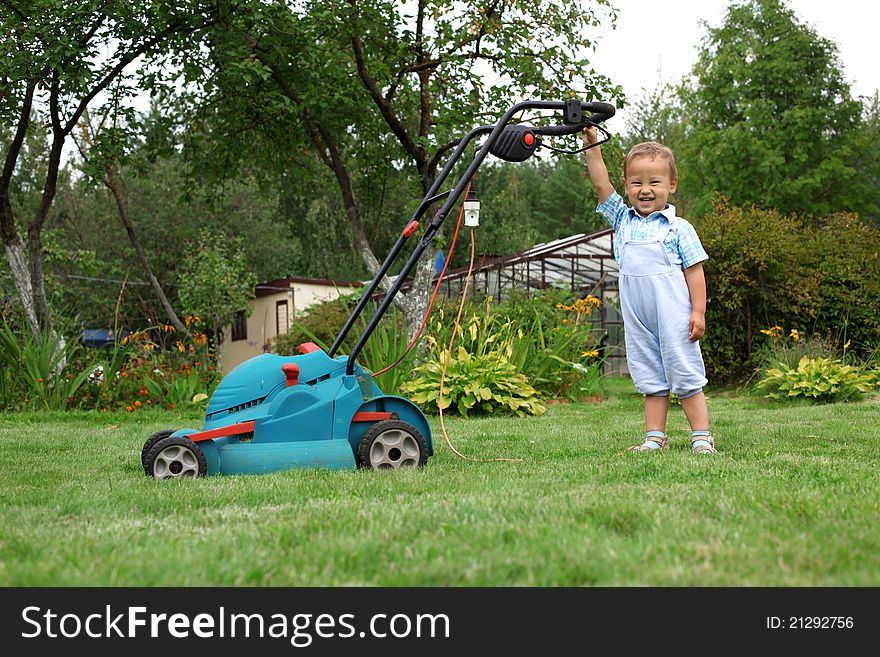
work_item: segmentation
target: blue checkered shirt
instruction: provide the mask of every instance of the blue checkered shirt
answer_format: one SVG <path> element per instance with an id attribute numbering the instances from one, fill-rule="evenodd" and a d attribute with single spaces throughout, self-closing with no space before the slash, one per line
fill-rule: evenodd
<path id="1" fill-rule="evenodd" d="M 671 263 L 684 269 L 700 262 L 708 260 L 709 256 L 703 248 L 694 228 L 688 221 L 675 215 L 675 206 L 669 205 L 662 211 L 654 212 L 645 219 L 632 208 L 625 206 L 622 197 L 615 191 L 605 202 L 598 205 L 596 211 L 604 217 L 615 231 L 614 250 L 616 262 L 621 263 L 621 247 L 624 240 L 647 240 L 656 239 L 665 227 L 671 224 L 671 228 L 663 241 L 663 246 Z"/>

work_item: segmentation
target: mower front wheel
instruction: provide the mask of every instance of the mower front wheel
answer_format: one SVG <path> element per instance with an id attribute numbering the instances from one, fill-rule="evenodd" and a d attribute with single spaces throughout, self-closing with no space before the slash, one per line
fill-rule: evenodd
<path id="1" fill-rule="evenodd" d="M 203 452 L 197 444 L 184 436 L 164 438 L 155 443 L 148 453 L 145 462 L 145 471 L 147 475 L 159 479 L 204 477 L 207 473 L 207 463 Z"/>
<path id="2" fill-rule="evenodd" d="M 141 455 L 142 465 L 146 471 L 146 463 L 147 455 L 155 444 L 159 441 L 170 436 L 176 430 L 170 429 L 164 429 L 155 432 L 147 439 L 143 446 Z"/>
<path id="3" fill-rule="evenodd" d="M 358 445 L 356 457 L 358 467 L 377 470 L 386 469 L 394 469 L 424 466 L 427 460 L 427 447 L 425 439 L 415 426 L 399 420 L 386 420 L 375 423 L 365 432 Z"/>

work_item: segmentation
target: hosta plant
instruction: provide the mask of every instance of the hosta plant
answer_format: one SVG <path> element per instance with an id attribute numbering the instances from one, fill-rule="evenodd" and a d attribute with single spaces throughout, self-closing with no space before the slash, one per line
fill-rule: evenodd
<path id="1" fill-rule="evenodd" d="M 765 376 L 757 385 L 772 399 L 787 399 L 801 397 L 817 401 L 843 401 L 859 399 L 866 393 L 872 392 L 878 385 L 877 374 L 828 358 L 820 357 L 812 358 L 805 356 L 800 359 L 797 368 L 785 368 L 780 362 L 780 368 L 773 368 L 766 371 Z"/>
<path id="2" fill-rule="evenodd" d="M 470 414 L 486 414 L 498 412 L 512 413 L 518 416 L 543 414 L 546 409 L 534 387 L 529 384 L 527 378 L 516 370 L 515 366 L 509 362 L 501 350 L 491 351 L 475 356 L 470 353 L 463 347 L 459 347 L 455 355 L 449 355 L 447 350 L 440 351 L 436 357 L 415 368 L 416 377 L 404 383 L 401 388 L 403 393 L 428 412 L 438 412 L 440 407 L 440 383 L 444 365 L 449 361 L 443 381 L 443 394 L 442 405 L 444 412 L 451 411 L 466 417 Z"/>

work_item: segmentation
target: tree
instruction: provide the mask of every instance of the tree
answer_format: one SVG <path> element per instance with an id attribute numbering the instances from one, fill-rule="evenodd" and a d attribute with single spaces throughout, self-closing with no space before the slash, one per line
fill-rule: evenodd
<path id="1" fill-rule="evenodd" d="M 307 151 L 333 174 L 356 248 L 372 274 L 380 270 L 365 225 L 370 194 L 376 189 L 376 177 L 365 173 L 371 166 L 402 183 L 399 195 L 412 194 L 411 210 L 429 187 L 459 138 L 476 125 L 492 122 L 520 96 L 563 100 L 575 88 L 581 97 L 606 99 L 620 92 L 594 72 L 582 54 L 590 51 L 589 31 L 613 14 L 606 1 L 558 3 L 535 0 L 485 0 L 473 3 L 419 0 L 412 7 L 382 0 L 310 0 L 295 6 L 279 3 L 243 2 L 239 12 L 210 36 L 210 59 L 202 64 L 212 74 L 205 98 L 199 98 L 203 121 L 209 122 L 225 148 L 225 156 L 211 158 L 216 162 L 242 161 L 271 169 L 287 158 L 304 159 Z M 424 314 L 436 252 L 430 248 L 416 270 L 413 293 L 397 299 L 414 331 Z M 406 217 L 400 217 L 394 235 L 398 235 Z"/>
<path id="2" fill-rule="evenodd" d="M 87 0 L 79 2 L 64 2 L 60 0 L 0 0 L 0 120 L 16 126 L 7 146 L 0 174 L 0 230 L 18 293 L 31 329 L 36 333 L 42 327 L 52 329 L 44 282 L 42 232 L 55 196 L 64 145 L 88 106 L 113 84 L 128 79 L 129 67 L 143 56 L 157 58 L 161 48 L 176 38 L 188 44 L 193 34 L 211 20 L 215 12 L 211 0 L 172 5 L 158 0 Z M 40 202 L 27 225 L 27 256 L 16 222 L 10 198 L 10 186 L 25 138 L 35 118 L 44 120 L 51 136 Z M 45 112 L 35 113 L 37 106 L 45 106 Z"/>
<path id="3" fill-rule="evenodd" d="M 165 315 L 179 334 L 189 334 L 188 329 L 178 317 L 162 286 L 153 271 L 130 216 L 128 197 L 120 169 L 120 163 L 124 161 L 130 150 L 135 137 L 131 124 L 136 113 L 130 111 L 128 122 L 118 110 L 111 117 L 109 112 L 103 116 L 97 127 L 92 124 L 88 111 L 84 112 L 81 121 L 81 137 L 76 142 L 83 161 L 83 171 L 93 180 L 101 184 L 109 190 L 116 204 L 119 219 L 125 230 L 142 270 L 162 307 Z"/>
<path id="4" fill-rule="evenodd" d="M 246 268 L 240 243 L 221 234 L 203 231 L 192 249 L 194 256 L 188 263 L 182 279 L 179 295 L 184 310 L 189 314 L 200 317 L 215 340 L 219 357 L 219 347 L 223 341 L 225 327 L 232 324 L 236 314 L 241 311 L 250 312 L 249 302 L 254 298 L 257 277 Z"/>
<path id="5" fill-rule="evenodd" d="M 852 210 L 858 212 L 861 217 L 872 222 L 876 225 L 880 225 L 880 197 L 876 192 L 880 183 L 880 91 L 875 91 L 874 96 L 863 99 L 863 111 L 860 125 L 853 136 L 852 147 L 853 156 L 852 165 L 857 174 L 850 187 L 850 197 L 854 205 Z"/>
<path id="6" fill-rule="evenodd" d="M 848 139 L 859 121 L 860 104 L 852 99 L 838 58 L 836 45 L 796 19 L 795 14 L 780 0 L 748 0 L 730 7 L 720 28 L 709 28 L 693 73 L 693 83 L 684 93 L 684 114 L 687 130 L 681 153 L 682 168 L 681 193 L 690 199 L 698 212 L 707 212 L 715 193 L 728 198 L 732 204 L 819 215 L 852 208 L 847 185 L 854 178 Z"/>

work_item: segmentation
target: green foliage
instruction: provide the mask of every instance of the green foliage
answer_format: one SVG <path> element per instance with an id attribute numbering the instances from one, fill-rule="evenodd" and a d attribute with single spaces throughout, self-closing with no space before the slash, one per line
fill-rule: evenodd
<path id="1" fill-rule="evenodd" d="M 694 222 L 710 258 L 705 265 L 707 280 L 707 331 L 701 342 L 710 379 L 717 381 L 747 376 L 753 368 L 760 329 L 777 324 L 797 328 L 806 336 L 818 334 L 825 339 L 833 329 L 846 326 L 846 338 L 854 355 L 866 355 L 880 343 L 880 318 L 875 311 L 880 305 L 880 267 L 877 256 L 880 230 L 851 215 L 834 215 L 809 225 L 796 216 L 785 216 L 776 211 L 753 208 L 746 210 L 721 202 L 714 205 L 712 214 Z"/>
<path id="2" fill-rule="evenodd" d="M 826 330 L 845 331 L 845 335 L 840 337 L 839 343 L 850 341 L 852 353 L 863 356 L 880 346 L 880 245 L 880 223 L 864 221 L 851 214 L 837 213 L 819 220 L 813 232 L 812 248 L 814 253 L 813 263 L 820 280 L 815 311 L 815 325 Z"/>
<path id="3" fill-rule="evenodd" d="M 594 211 L 598 200 L 586 177 L 582 158 L 574 156 L 560 156 L 548 161 L 534 160 L 521 163 L 495 162 L 484 164 L 477 173 L 476 183 L 481 204 L 481 225 L 476 244 L 479 252 L 486 255 L 503 256 L 530 248 L 537 244 L 580 233 L 589 233 L 604 229 L 608 225 Z M 467 249 L 458 249 L 452 262 L 454 266 L 467 266 Z M 609 143 L 602 151 L 611 161 L 616 161 L 619 149 L 615 143 Z"/>
<path id="4" fill-rule="evenodd" d="M 504 346 L 500 344 L 497 349 L 474 355 L 460 345 L 454 357 L 445 349 L 436 349 L 436 356 L 414 369 L 417 377 L 404 383 L 401 388 L 403 393 L 427 411 L 451 410 L 465 417 L 473 414 L 512 413 L 518 416 L 543 414 L 546 409 L 540 399 L 539 394 L 517 370 L 504 354 Z M 441 403 L 440 394 L 441 377 L 443 377 L 443 398 Z M 436 348 L 436 342 L 431 338 L 431 342 Z"/>
<path id="5" fill-rule="evenodd" d="M 803 336 L 799 330 L 793 329 L 786 333 L 779 325 L 759 331 L 767 336 L 755 350 L 755 362 L 759 373 L 774 367 L 780 367 L 784 369 L 795 369 L 803 357 L 813 359 L 823 357 L 830 357 L 836 359 L 839 350 L 834 341 L 827 336 L 815 335 Z M 843 349 L 843 354 L 846 355 L 846 344 Z"/>
<path id="6" fill-rule="evenodd" d="M 0 408 L 61 410 L 78 406 L 78 393 L 89 377 L 89 363 L 79 363 L 80 367 L 85 364 L 86 368 L 78 369 L 73 366 L 80 346 L 75 343 L 66 343 L 60 335 L 44 332 L 35 336 L 28 332 L 18 335 L 6 321 L 0 328 L 0 361 L 5 371 L 0 380 Z"/>
<path id="7" fill-rule="evenodd" d="M 693 72 L 694 86 L 683 91 L 687 138 L 682 144 L 681 192 L 700 215 L 708 211 L 715 193 L 731 199 L 732 204 L 822 215 L 836 211 L 857 209 L 857 195 L 852 195 L 849 184 L 857 175 L 851 164 L 850 138 L 859 121 L 860 103 L 851 99 L 850 88 L 839 61 L 836 45 L 796 19 L 795 13 L 780 0 L 751 0 L 729 7 L 722 26 L 710 29 Z"/>
<path id="8" fill-rule="evenodd" d="M 457 335 L 456 344 L 462 344 L 470 353 L 482 354 L 503 344 L 506 356 L 540 393 L 546 397 L 575 399 L 597 395 L 603 360 L 598 348 L 602 333 L 589 318 L 596 305 L 576 298 L 571 292 L 561 289 L 548 289 L 535 292 L 532 297 L 515 292 L 504 302 L 495 305 L 490 298 L 479 304 L 469 300 L 462 314 L 462 326 Z M 430 332 L 441 345 L 448 345 L 454 328 L 453 320 L 458 313 L 457 304 L 448 302 L 437 311 L 429 326 Z"/>
<path id="9" fill-rule="evenodd" d="M 758 388 L 767 392 L 767 397 L 778 400 L 802 397 L 814 401 L 830 402 L 839 401 L 850 401 L 862 398 L 864 394 L 872 392 L 878 384 L 878 376 L 872 372 L 863 372 L 860 368 L 822 357 L 812 358 L 805 356 L 799 362 L 797 368 L 774 368 L 767 370 L 765 378 L 758 383 Z"/>
<path id="10" fill-rule="evenodd" d="M 289 329 L 284 333 L 277 336 L 273 339 L 273 352 L 283 355 L 297 355 L 299 345 L 306 342 L 313 342 L 324 348 L 328 348 L 333 342 L 353 310 L 352 299 L 338 298 L 331 301 L 319 303 L 308 308 L 304 315 L 298 316 L 292 321 Z M 348 347 L 353 346 L 350 335 L 344 345 Z M 340 353 L 347 353 L 344 348 Z"/>
<path id="11" fill-rule="evenodd" d="M 281 355 L 297 354 L 299 345 L 305 342 L 313 342 L 325 350 L 331 346 L 354 309 L 356 299 L 351 295 L 312 306 L 304 316 L 296 318 L 287 332 L 273 339 L 273 350 Z M 378 372 L 395 362 L 406 350 L 410 341 L 406 324 L 401 313 L 392 306 L 376 327 L 370 338 L 358 356 L 358 360 L 371 372 Z M 396 394 L 401 384 L 409 377 L 411 366 L 418 352 L 414 349 L 400 363 L 377 377 L 376 382 L 386 394 Z M 348 354 L 362 334 L 375 309 L 375 304 L 368 304 L 366 308 L 341 344 L 338 355 Z"/>
<path id="12" fill-rule="evenodd" d="M 255 275 L 247 270 L 239 241 L 206 231 L 202 231 L 192 251 L 192 256 L 185 268 L 179 293 L 182 306 L 187 313 L 200 317 L 213 333 L 218 344 L 222 343 L 222 330 L 233 323 L 236 313 L 244 309 L 249 314 L 251 309 L 249 303 L 254 297 L 254 289 L 258 281 Z"/>
<path id="13" fill-rule="evenodd" d="M 201 405 L 209 399 L 220 380 L 217 376 L 206 376 L 196 368 L 164 371 L 155 368 L 152 376 L 144 377 L 143 382 L 152 397 L 162 400 L 163 404 L 171 408 L 182 407 L 189 405 Z"/>
<path id="14" fill-rule="evenodd" d="M 81 390 L 82 406 L 105 411 L 141 412 L 153 408 L 171 408 L 192 406 L 196 395 L 201 396 L 203 401 L 210 397 L 220 380 L 214 360 L 209 350 L 206 338 L 192 318 L 186 318 L 191 333 L 187 336 L 174 336 L 174 328 L 169 325 L 160 326 L 148 331 L 137 332 L 118 342 L 105 352 L 98 352 L 105 356 L 89 369 L 89 384 Z M 168 343 L 163 349 L 162 342 Z"/>
<path id="15" fill-rule="evenodd" d="M 814 253 L 803 234 L 806 230 L 797 218 L 784 216 L 777 212 L 757 209 L 745 210 L 720 202 L 706 219 L 694 221 L 702 242 L 710 257 L 705 266 L 707 282 L 707 330 L 701 342 L 708 375 L 715 381 L 736 378 L 749 372 L 754 339 L 759 328 L 777 323 L 792 326 L 812 325 L 821 280 L 813 264 Z"/>

